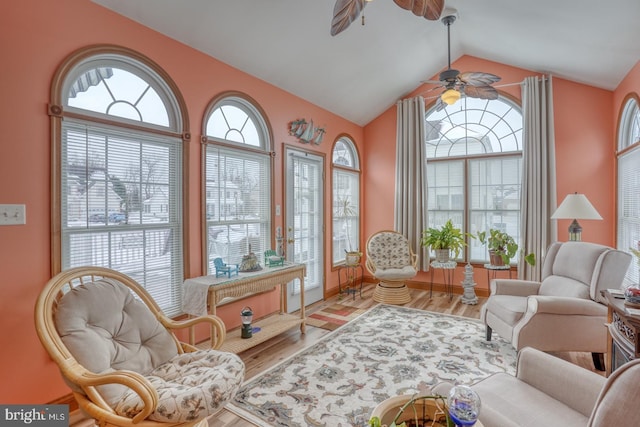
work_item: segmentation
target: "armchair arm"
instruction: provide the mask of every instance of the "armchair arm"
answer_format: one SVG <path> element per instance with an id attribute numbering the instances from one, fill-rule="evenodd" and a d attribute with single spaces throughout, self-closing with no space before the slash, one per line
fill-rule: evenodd
<path id="1" fill-rule="evenodd" d="M 604 377 L 574 364 L 530 347 L 526 347 L 520 350 L 518 357 L 516 377 L 522 381 L 572 408 L 585 416 L 589 417 L 600 392 L 606 381 Z"/>
<path id="2" fill-rule="evenodd" d="M 215 315 L 206 315 L 180 321 L 176 321 L 162 315 L 159 319 L 164 326 L 169 329 L 184 329 L 200 323 L 209 323 L 210 325 L 211 348 L 216 349 L 220 348 L 226 337 L 226 328 L 221 318 Z M 191 346 L 186 346 L 182 344 L 184 348 L 191 350 Z"/>
<path id="3" fill-rule="evenodd" d="M 491 291 L 491 295 L 504 295 L 523 296 L 537 295 L 540 286 L 540 282 L 512 279 L 493 279 L 490 284 Z"/>
<path id="4" fill-rule="evenodd" d="M 91 372 L 84 368 L 74 359 L 68 359 L 65 363 L 60 365 L 63 375 L 73 383 L 82 388 L 92 402 L 106 411 L 112 412 L 111 407 L 105 402 L 100 393 L 95 390 L 95 386 L 114 384 L 119 384 L 131 389 L 139 396 L 143 403 L 143 409 L 132 418 L 134 424 L 146 419 L 150 414 L 154 412 L 158 404 L 159 397 L 157 391 L 143 375 L 132 371 L 124 370 L 118 370 L 100 374 Z"/>
<path id="5" fill-rule="evenodd" d="M 607 308 L 603 305 L 588 299 L 575 298 L 571 297 L 544 296 L 536 295 L 530 296 L 527 300 L 527 312 L 553 314 L 568 315 L 573 316 L 577 315 L 582 316 L 607 316 Z"/>

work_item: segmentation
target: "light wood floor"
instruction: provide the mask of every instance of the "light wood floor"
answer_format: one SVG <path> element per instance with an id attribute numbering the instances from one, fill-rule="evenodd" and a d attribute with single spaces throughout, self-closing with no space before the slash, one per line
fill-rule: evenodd
<path id="1" fill-rule="evenodd" d="M 240 354 L 246 366 L 246 380 L 261 373 L 300 350 L 314 343 L 329 331 L 307 325 L 305 335 L 300 334 L 299 329 L 294 329 L 244 352 Z M 412 301 L 404 306 L 479 319 L 480 313 L 480 307 L 486 302 L 486 298 L 479 298 L 478 305 L 469 305 L 461 303 L 461 295 L 454 295 L 452 300 L 443 292 L 433 292 L 433 298 L 429 299 L 429 292 L 417 289 L 411 289 Z M 364 308 L 368 308 L 376 304 L 372 299 L 374 285 L 364 285 L 362 297 L 356 296 L 355 301 L 350 297 L 337 296 L 307 307 L 307 315 L 336 303 Z M 255 425 L 226 410 L 223 410 L 209 420 L 209 427 L 252 427 Z M 558 353 L 557 356 L 593 371 L 593 366 L 590 353 Z"/>

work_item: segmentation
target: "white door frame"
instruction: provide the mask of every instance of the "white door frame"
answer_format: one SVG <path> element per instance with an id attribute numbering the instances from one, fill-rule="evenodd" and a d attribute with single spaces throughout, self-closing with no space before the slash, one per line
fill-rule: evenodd
<path id="1" fill-rule="evenodd" d="M 324 255 L 325 249 L 324 228 L 324 165 L 325 159 L 323 153 L 316 153 L 285 145 L 284 150 L 285 189 L 284 193 L 285 207 L 285 229 L 286 255 L 288 261 L 307 263 L 307 271 L 304 282 L 305 306 L 324 299 Z M 297 280 L 287 284 L 287 311 L 292 312 L 300 309 L 299 290 L 299 284 Z M 294 176 L 294 168 L 297 164 L 299 173 L 310 174 L 303 177 L 298 175 L 298 182 Z"/>

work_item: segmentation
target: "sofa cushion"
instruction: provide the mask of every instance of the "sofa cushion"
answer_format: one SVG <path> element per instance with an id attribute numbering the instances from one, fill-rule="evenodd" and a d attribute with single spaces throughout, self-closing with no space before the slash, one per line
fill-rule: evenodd
<path id="1" fill-rule="evenodd" d="M 159 366 L 146 376 L 159 395 L 159 401 L 156 411 L 150 415 L 149 419 L 165 422 L 181 422 L 192 421 L 204 418 L 217 412 L 235 395 L 244 378 L 244 364 L 236 354 L 214 350 L 201 350 L 194 352 L 177 355 L 169 361 Z M 136 393 L 128 389 L 109 403 L 118 414 L 131 418 L 142 410 L 142 401 Z"/>

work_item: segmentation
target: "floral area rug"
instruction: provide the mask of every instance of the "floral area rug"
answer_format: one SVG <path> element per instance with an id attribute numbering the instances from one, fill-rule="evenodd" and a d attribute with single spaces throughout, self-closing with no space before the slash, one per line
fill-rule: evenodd
<path id="1" fill-rule="evenodd" d="M 359 315 L 365 312 L 366 310 L 351 306 L 339 304 L 334 304 L 308 316 L 305 324 L 329 330 L 334 330 L 347 323 Z"/>
<path id="2" fill-rule="evenodd" d="M 516 352 L 510 344 L 496 336 L 491 342 L 484 341 L 484 325 L 476 320 L 396 306 L 377 305 L 351 322 L 328 334 L 316 343 L 294 355 L 267 371 L 245 382 L 227 409 L 260 426 L 296 427 L 317 426 L 337 427 L 366 426 L 371 412 L 377 404 L 392 396 L 422 392 L 442 381 L 463 384 L 470 384 L 495 372 L 515 373 Z"/>

